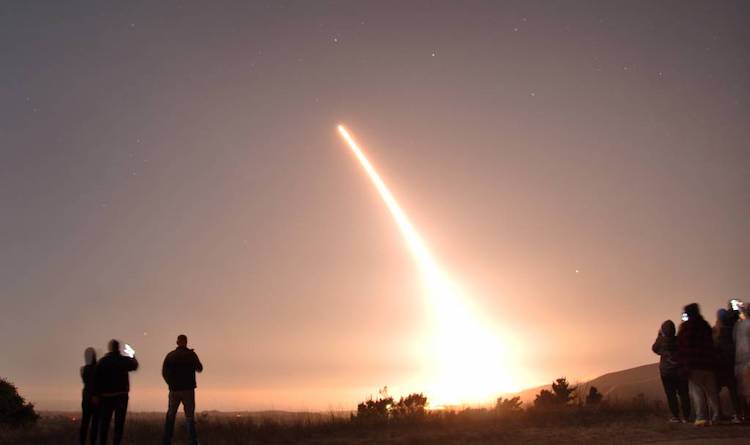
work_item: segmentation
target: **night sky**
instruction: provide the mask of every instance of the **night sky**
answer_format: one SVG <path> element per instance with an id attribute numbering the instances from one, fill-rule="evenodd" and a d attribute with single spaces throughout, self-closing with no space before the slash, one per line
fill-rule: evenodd
<path id="1" fill-rule="evenodd" d="M 10 379 L 40 409 L 76 409 L 80 394 L 79 371 L 87 345 L 103 352 L 110 337 L 133 344 L 142 368 L 131 376 L 131 409 L 154 410 L 166 407 L 166 388 L 158 371 L 177 334 L 186 333 L 206 367 L 198 382 L 198 409 L 347 409 L 384 386 L 420 392 L 420 339 L 429 318 L 415 265 L 380 199 L 336 133 L 336 124 L 345 123 L 365 149 L 437 257 L 478 307 L 518 344 L 519 354 L 508 366 L 523 371 L 522 389 L 564 375 L 574 380 L 656 361 L 649 348 L 663 319 L 678 320 L 683 304 L 699 301 L 709 322 L 729 298 L 750 299 L 750 2 L 639 1 L 394 2 L 380 1 L 98 2 L 0 2 L 0 376 Z"/>

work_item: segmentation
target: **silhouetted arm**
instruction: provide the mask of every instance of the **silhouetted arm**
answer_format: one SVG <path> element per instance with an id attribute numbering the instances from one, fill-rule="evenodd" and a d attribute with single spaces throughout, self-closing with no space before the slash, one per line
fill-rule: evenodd
<path id="1" fill-rule="evenodd" d="M 163 360 L 162 372 L 162 376 L 164 380 L 167 384 L 170 384 L 171 368 L 171 364 L 169 359 L 169 355 L 166 355 L 164 361 Z"/>
<path id="2" fill-rule="evenodd" d="M 128 358 L 128 371 L 134 371 L 138 369 L 139 365 L 139 364 L 136 358 L 134 357 L 132 358 Z"/>
<path id="3" fill-rule="evenodd" d="M 662 354 L 661 349 L 662 340 L 662 336 L 658 335 L 655 341 L 652 346 L 652 350 L 655 354 L 660 355 Z"/>
<path id="4" fill-rule="evenodd" d="M 203 370 L 203 366 L 199 359 L 197 355 L 194 351 L 192 351 L 195 359 L 195 371 L 200 372 L 204 371 Z"/>

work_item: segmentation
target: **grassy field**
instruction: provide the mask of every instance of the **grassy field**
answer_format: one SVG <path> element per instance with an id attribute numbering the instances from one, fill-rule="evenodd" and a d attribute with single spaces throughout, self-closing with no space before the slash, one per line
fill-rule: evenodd
<path id="1" fill-rule="evenodd" d="M 654 413 L 621 411 L 591 412 L 568 410 L 564 412 L 540 412 L 526 411 L 510 416 L 502 416 L 491 410 L 465 410 L 460 412 L 433 412 L 422 418 L 408 421 L 364 424 L 339 415 L 307 414 L 202 414 L 199 418 L 198 429 L 200 442 L 210 445 L 232 445 L 262 443 L 277 444 L 401 444 L 405 445 L 434 444 L 627 444 L 679 440 L 750 437 L 750 424 L 738 425 L 722 425 L 705 428 L 697 428 L 689 424 L 668 424 L 665 417 Z M 32 427 L 14 430 L 0 430 L 0 445 L 44 445 L 77 443 L 78 422 L 73 414 L 46 414 Z M 140 445 L 156 444 L 160 442 L 163 418 L 161 414 L 131 413 L 125 431 L 125 444 Z M 183 425 L 178 421 L 175 443 L 185 443 Z"/>

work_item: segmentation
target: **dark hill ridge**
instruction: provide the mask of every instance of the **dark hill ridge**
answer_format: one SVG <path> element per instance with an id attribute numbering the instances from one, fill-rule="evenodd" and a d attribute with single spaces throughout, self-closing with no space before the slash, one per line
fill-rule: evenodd
<path id="1" fill-rule="evenodd" d="M 658 367 L 658 363 L 640 366 L 621 371 L 605 374 L 588 382 L 584 385 L 587 392 L 590 386 L 596 386 L 598 390 L 611 400 L 628 401 L 642 392 L 648 400 L 666 400 L 662 386 Z"/>
<path id="2" fill-rule="evenodd" d="M 572 382 L 578 385 L 580 394 L 585 396 L 591 386 L 595 386 L 609 401 L 630 401 L 634 397 L 641 393 L 649 400 L 666 400 L 662 389 L 658 367 L 658 363 L 654 363 L 605 374 L 587 382 Z M 532 403 L 536 395 L 543 389 L 551 390 L 551 384 L 528 389 L 516 394 L 525 403 Z"/>

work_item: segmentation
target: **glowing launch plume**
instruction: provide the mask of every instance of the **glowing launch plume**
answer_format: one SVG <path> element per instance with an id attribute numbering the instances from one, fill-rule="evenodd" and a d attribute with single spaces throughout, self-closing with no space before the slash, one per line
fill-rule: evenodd
<path id="1" fill-rule="evenodd" d="M 426 288 L 428 299 L 435 316 L 434 342 L 431 360 L 428 393 L 433 401 L 439 404 L 451 404 L 482 401 L 498 392 L 515 390 L 515 386 L 510 378 L 508 367 L 501 363 L 501 357 L 508 358 L 507 352 L 492 329 L 487 328 L 471 310 L 458 289 L 441 271 L 422 239 L 377 172 L 346 129 L 340 124 L 337 129 L 357 158 L 386 204 L 418 265 Z"/>

